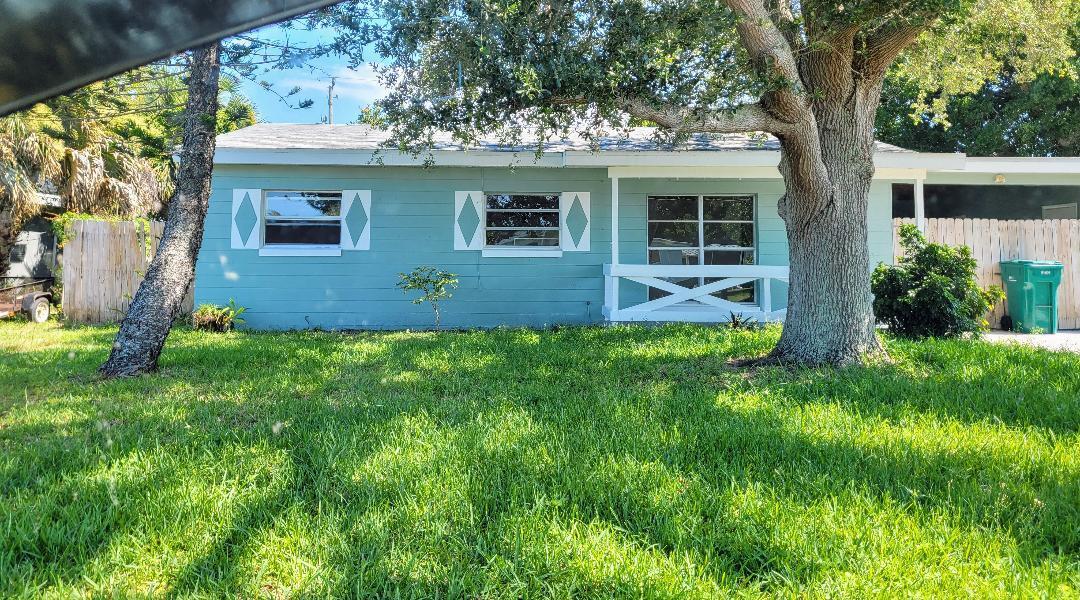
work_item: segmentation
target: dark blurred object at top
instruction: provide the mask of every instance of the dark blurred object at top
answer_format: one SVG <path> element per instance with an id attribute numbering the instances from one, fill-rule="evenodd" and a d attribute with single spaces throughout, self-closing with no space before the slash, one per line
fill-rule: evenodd
<path id="1" fill-rule="evenodd" d="M 28 106 L 39 101 L 183 50 L 237 33 L 279 21 L 331 4 L 337 0 L 0 0 L 0 116 Z"/>

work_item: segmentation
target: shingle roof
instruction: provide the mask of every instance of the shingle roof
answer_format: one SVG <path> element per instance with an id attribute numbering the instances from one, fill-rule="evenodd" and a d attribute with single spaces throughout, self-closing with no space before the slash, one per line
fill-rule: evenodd
<path id="1" fill-rule="evenodd" d="M 243 149 L 314 149 L 349 150 L 373 150 L 385 148 L 388 132 L 364 125 L 287 124 L 276 123 L 262 123 L 217 136 L 218 148 Z M 646 151 L 667 150 L 700 151 L 779 150 L 779 142 L 775 137 L 765 134 L 693 134 L 687 142 L 676 147 L 661 145 L 655 139 L 656 129 L 651 127 L 632 128 L 627 135 L 612 134 L 599 139 L 599 151 Z M 545 152 L 590 151 L 594 149 L 588 140 L 578 137 L 545 142 Z M 536 146 L 509 147 L 491 138 L 469 149 L 492 151 L 532 151 Z M 450 151 L 465 149 L 446 135 L 437 138 L 433 150 Z M 893 145 L 877 142 L 876 151 L 881 152 L 911 152 Z"/>

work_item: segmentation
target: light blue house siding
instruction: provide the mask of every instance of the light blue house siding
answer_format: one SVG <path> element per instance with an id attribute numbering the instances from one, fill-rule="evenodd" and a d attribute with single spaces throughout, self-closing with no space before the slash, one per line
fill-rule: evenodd
<path id="1" fill-rule="evenodd" d="M 461 284 L 443 308 L 443 325 L 449 327 L 536 326 L 603 322 L 604 282 L 603 265 L 610 262 L 611 186 L 606 169 L 578 168 L 353 167 L 217 165 L 204 240 L 197 267 L 195 289 L 196 303 L 225 303 L 232 299 L 246 308 L 246 326 L 261 329 L 320 328 L 330 329 L 415 328 L 432 326 L 431 308 L 412 304 L 395 286 L 400 272 L 430 264 L 457 274 Z M 370 250 L 343 250 L 341 256 L 260 256 L 258 250 L 230 247 L 233 189 L 292 190 L 371 190 Z M 455 192 L 462 190 L 526 193 L 590 192 L 590 252 L 564 252 L 560 257 L 483 257 L 480 251 L 454 250 Z M 786 265 L 787 247 L 783 225 L 775 208 L 784 188 L 779 180 L 729 179 L 704 180 L 622 179 L 620 183 L 620 258 L 623 263 L 646 263 L 646 197 L 651 194 L 754 194 L 756 198 L 756 250 L 759 265 Z M 875 182 L 869 212 L 871 262 L 891 261 L 891 182 Z M 625 281 L 620 294 L 622 307 L 646 300 L 646 289 Z M 773 295 L 776 307 L 784 304 L 784 291 L 778 283 Z"/>

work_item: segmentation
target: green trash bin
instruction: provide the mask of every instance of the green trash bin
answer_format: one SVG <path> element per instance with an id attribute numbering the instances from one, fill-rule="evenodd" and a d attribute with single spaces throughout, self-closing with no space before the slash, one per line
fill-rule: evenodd
<path id="1" fill-rule="evenodd" d="M 1057 293 L 1061 280 L 1063 268 L 1062 262 L 1053 261 L 1010 260 L 1000 262 L 1001 272 L 1006 294 L 1008 313 L 1012 320 L 1014 331 L 1025 333 L 1040 331 L 1046 333 L 1056 333 L 1058 321 Z"/>

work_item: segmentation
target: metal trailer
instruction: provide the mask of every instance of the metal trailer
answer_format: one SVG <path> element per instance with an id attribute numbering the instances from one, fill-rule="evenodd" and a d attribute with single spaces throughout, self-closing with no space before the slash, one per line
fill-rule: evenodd
<path id="1" fill-rule="evenodd" d="M 52 290 L 54 279 L 50 278 L 28 280 L 17 284 L 0 287 L 0 318 L 7 318 L 19 313 L 25 314 L 28 319 L 36 323 L 42 323 L 48 320 L 52 312 L 52 304 L 54 296 Z"/>

